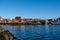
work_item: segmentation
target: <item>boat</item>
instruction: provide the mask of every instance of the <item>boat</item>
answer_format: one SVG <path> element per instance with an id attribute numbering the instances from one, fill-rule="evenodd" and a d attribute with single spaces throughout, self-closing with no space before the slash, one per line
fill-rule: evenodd
<path id="1" fill-rule="evenodd" d="M 52 22 L 52 24 L 56 25 L 60 25 L 60 22 L 56 21 L 58 22 Z"/>

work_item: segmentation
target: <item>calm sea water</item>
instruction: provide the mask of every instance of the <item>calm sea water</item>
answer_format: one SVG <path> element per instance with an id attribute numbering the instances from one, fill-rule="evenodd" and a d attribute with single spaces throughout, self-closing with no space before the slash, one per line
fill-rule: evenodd
<path id="1" fill-rule="evenodd" d="M 20 39 L 23 40 L 60 40 L 60 25 L 26 25 L 16 26 L 12 26 L 6 25 L 5 28 L 5 30 L 9 30 L 12 34 L 15 34 L 13 35 Z"/>

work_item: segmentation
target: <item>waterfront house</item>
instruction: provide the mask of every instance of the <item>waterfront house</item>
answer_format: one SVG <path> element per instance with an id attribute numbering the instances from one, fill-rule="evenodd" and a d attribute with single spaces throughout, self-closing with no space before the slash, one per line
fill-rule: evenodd
<path id="1" fill-rule="evenodd" d="M 25 23 L 27 24 L 31 24 L 32 23 L 32 19 L 28 18 L 24 18 Z"/>
<path id="2" fill-rule="evenodd" d="M 7 20 L 3 19 L 2 18 L 1 23 L 6 23 L 6 21 Z"/>
<path id="3" fill-rule="evenodd" d="M 12 23 L 12 18 L 10 18 L 6 21 L 9 23 Z"/>
<path id="4" fill-rule="evenodd" d="M 18 19 L 14 19 L 14 23 L 19 23 L 19 20 Z"/>
<path id="5" fill-rule="evenodd" d="M 12 20 L 8 19 L 8 23 L 12 23 Z"/>
<path id="6" fill-rule="evenodd" d="M 17 19 L 20 23 L 22 18 L 20 17 L 15 17 L 15 19 Z"/>

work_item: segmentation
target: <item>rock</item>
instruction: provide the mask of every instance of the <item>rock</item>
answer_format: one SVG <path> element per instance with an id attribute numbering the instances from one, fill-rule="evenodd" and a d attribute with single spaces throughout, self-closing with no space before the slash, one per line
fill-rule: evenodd
<path id="1" fill-rule="evenodd" d="M 0 33 L 0 40 L 14 40 L 14 35 L 8 31 L 4 31 Z"/>

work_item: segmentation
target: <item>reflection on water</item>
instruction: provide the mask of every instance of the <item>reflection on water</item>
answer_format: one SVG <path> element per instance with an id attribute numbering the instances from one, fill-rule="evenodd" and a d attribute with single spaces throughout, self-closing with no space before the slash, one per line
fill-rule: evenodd
<path id="1" fill-rule="evenodd" d="M 60 25 L 26 25 L 14 26 L 4 25 L 6 26 L 3 26 L 5 30 L 9 30 L 13 35 L 14 33 L 14 37 L 15 35 L 16 37 L 21 39 L 22 40 L 60 40 Z"/>

